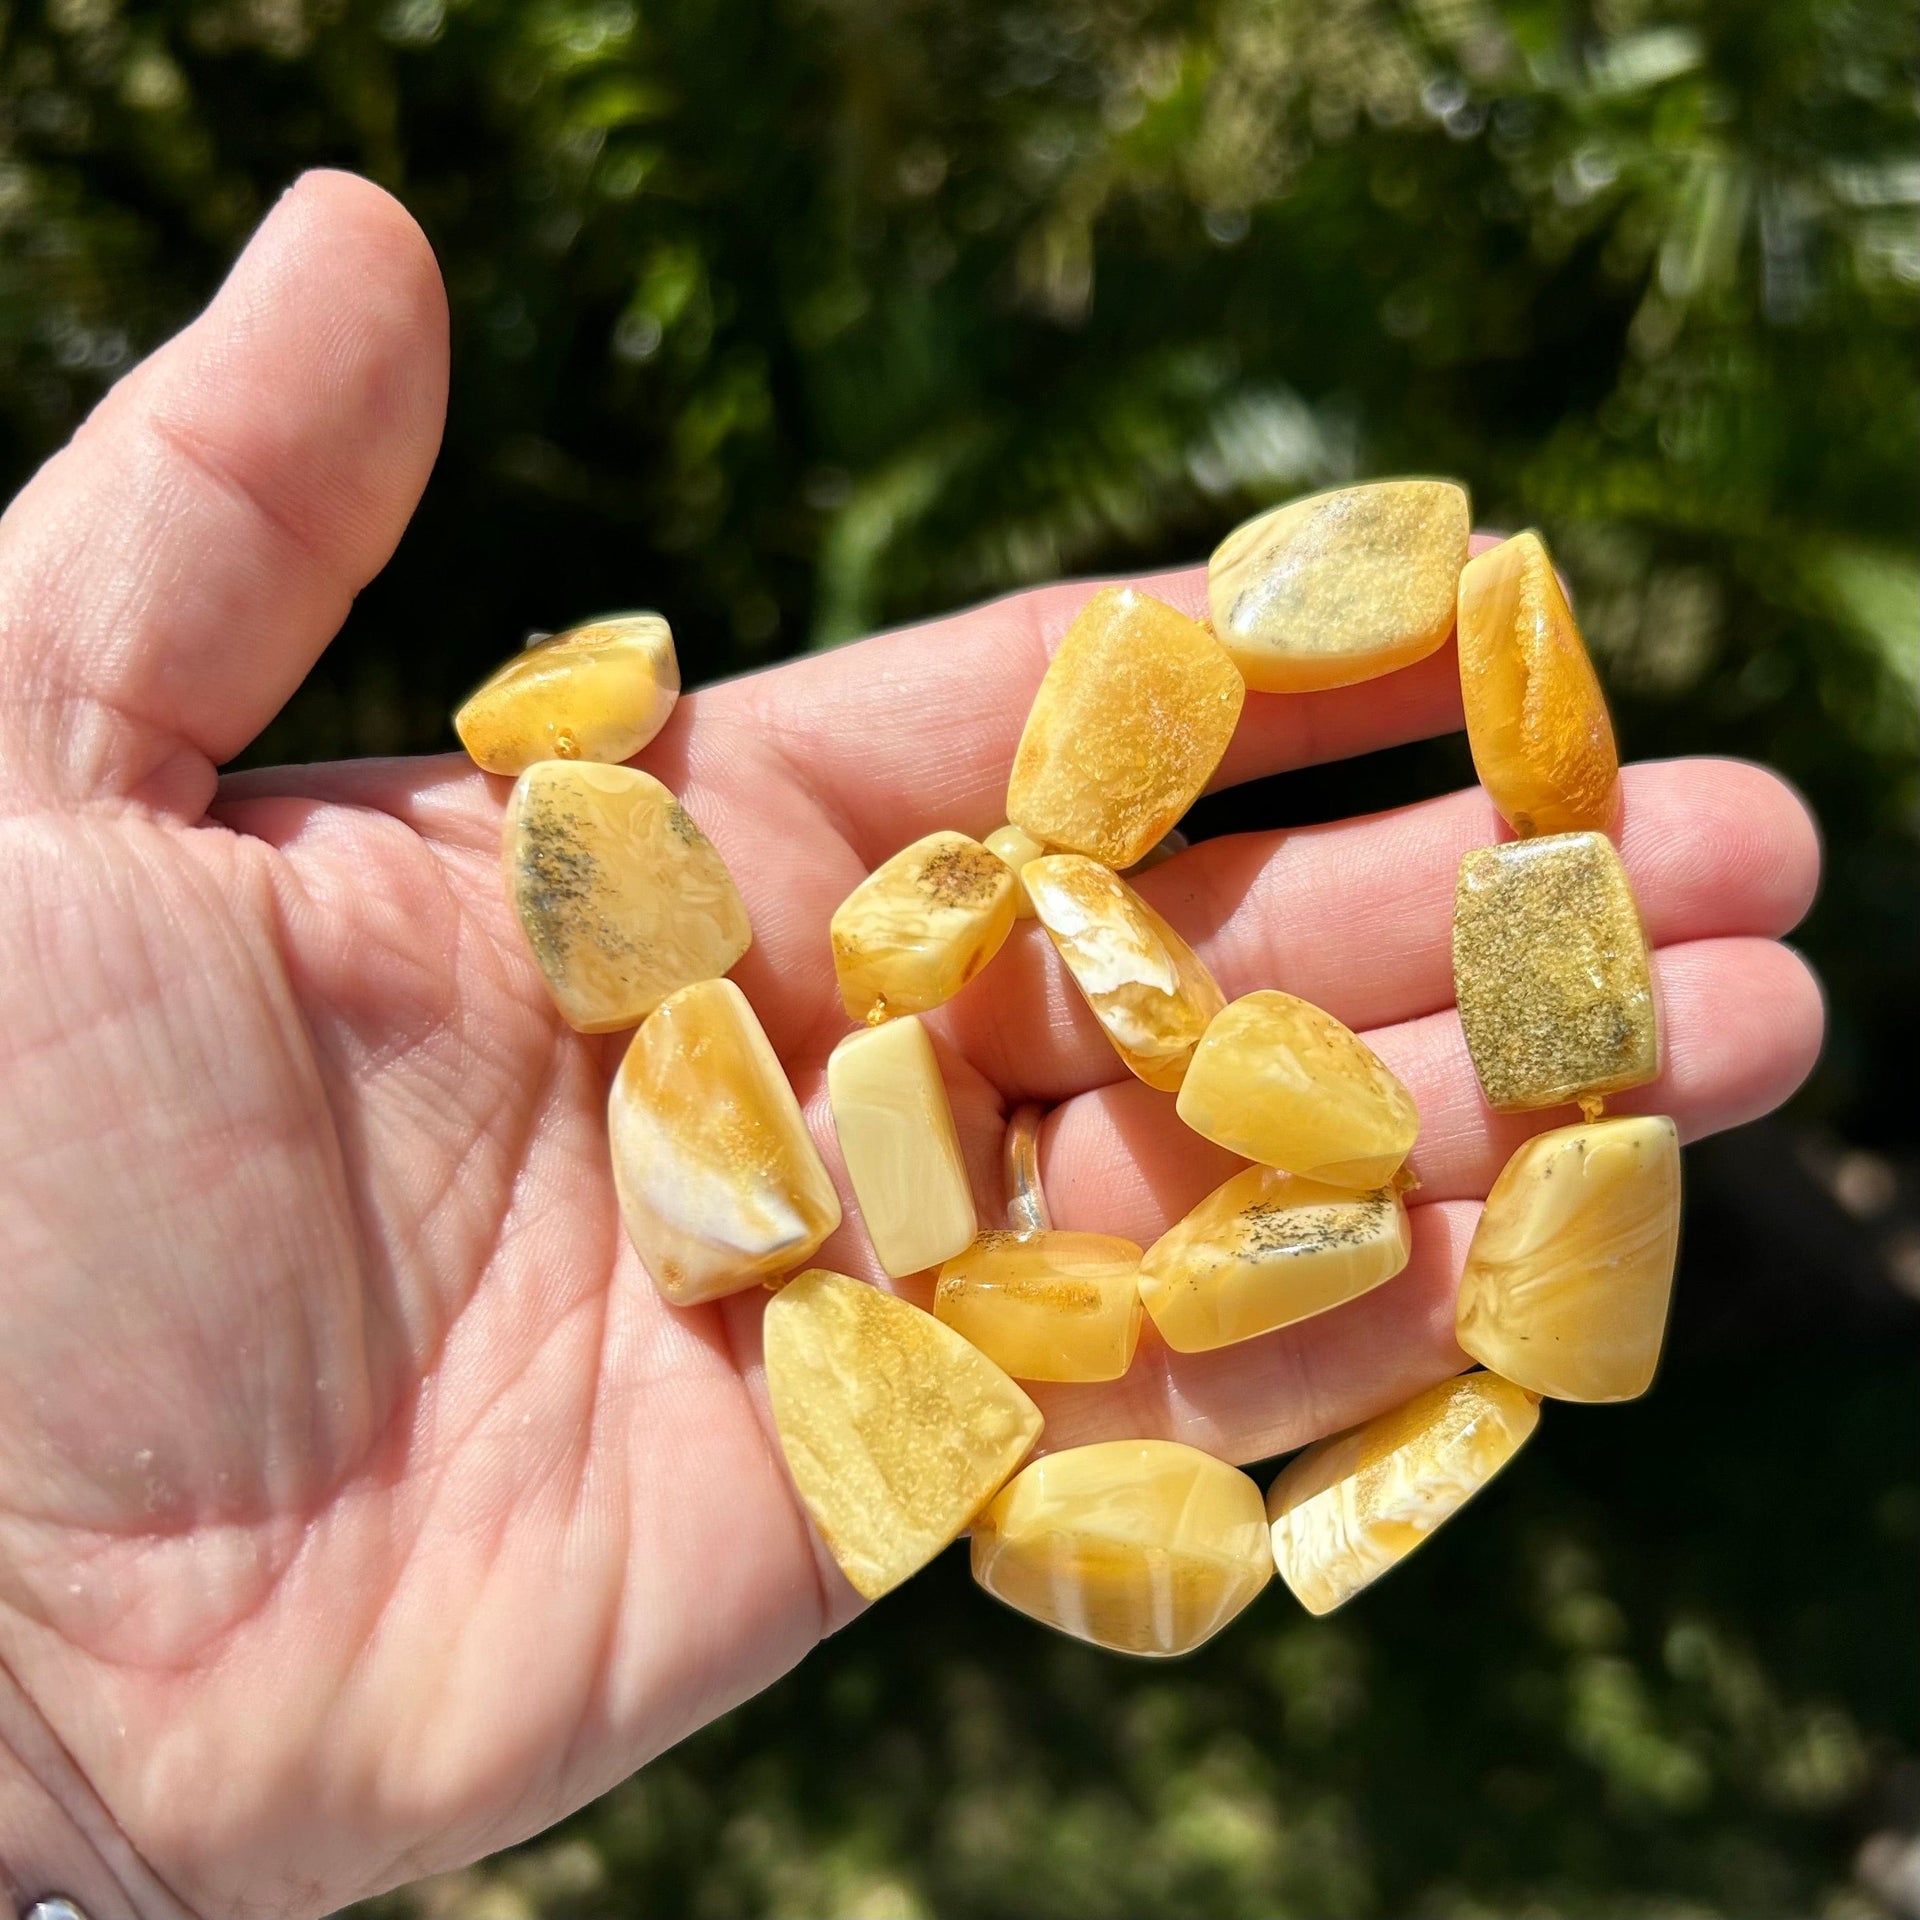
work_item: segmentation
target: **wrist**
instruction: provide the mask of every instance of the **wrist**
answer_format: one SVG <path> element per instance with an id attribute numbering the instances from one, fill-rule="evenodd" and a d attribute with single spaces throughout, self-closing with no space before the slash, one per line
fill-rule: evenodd
<path id="1" fill-rule="evenodd" d="M 142 1861 L 53 1731 L 0 1661 L 0 1916 L 13 1920 L 41 1900 L 65 1895 L 93 1920 L 126 1920 L 132 1916 L 180 1916 L 186 1913 Z"/>

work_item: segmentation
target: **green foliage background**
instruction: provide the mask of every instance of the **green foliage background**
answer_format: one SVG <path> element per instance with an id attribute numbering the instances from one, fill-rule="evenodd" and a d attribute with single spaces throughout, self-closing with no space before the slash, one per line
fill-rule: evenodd
<path id="1" fill-rule="evenodd" d="M 1196 557 L 1252 507 L 1351 475 L 1429 469 L 1467 478 L 1483 525 L 1541 524 L 1572 577 L 1634 753 L 1721 750 L 1773 760 L 1814 798 L 1830 837 L 1829 888 L 1804 937 L 1833 987 L 1835 1044 L 1795 1118 L 1694 1155 L 1689 1248 L 1672 1360 L 1653 1400 L 1602 1414 L 1555 1408 L 1527 1462 L 1407 1569 L 1336 1620 L 1309 1624 L 1278 1595 L 1195 1661 L 1146 1671 L 1055 1642 L 973 1600 L 952 1564 L 862 1622 L 791 1679 L 530 1850 L 391 1902 L 394 1911 L 844 1914 L 1873 1914 L 1920 1911 L 1911 1568 L 1920 1522 L 1909 1357 L 1920 1271 L 1908 1054 L 1915 1043 L 1920 251 L 1915 16 L 1905 0 L 455 0 L 58 0 L 0 7 L 0 469 L 11 492 L 116 373 L 195 309 L 274 194 L 304 165 L 353 165 L 399 191 L 433 236 L 454 302 L 455 376 L 446 450 L 414 530 L 259 757 L 433 748 L 456 695 L 526 630 L 633 603 L 669 611 L 692 679 L 710 678 L 1047 575 Z M 1464 777 L 1453 742 L 1210 802 L 1208 831 L 1385 804 Z"/>

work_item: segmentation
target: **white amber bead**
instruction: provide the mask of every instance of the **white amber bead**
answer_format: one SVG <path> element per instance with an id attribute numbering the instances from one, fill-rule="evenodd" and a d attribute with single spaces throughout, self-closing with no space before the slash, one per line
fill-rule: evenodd
<path id="1" fill-rule="evenodd" d="M 828 1063 L 829 1100 L 846 1170 L 879 1263 L 895 1278 L 934 1266 L 960 1252 L 975 1236 L 977 1221 L 969 1178 L 934 1049 L 918 1017 L 909 1016 L 850 1034 L 833 1050 Z"/>
<path id="2" fill-rule="evenodd" d="M 769 1302 L 762 1327 L 770 1407 L 782 1448 L 803 1503 L 851 1585 L 871 1600 L 898 1585 L 960 1534 L 1032 1447 L 1043 1427 L 1038 1409 L 1010 1379 L 959 1335 L 907 1302 L 829 1270 L 812 1268 L 788 1284 Z"/>
<path id="3" fill-rule="evenodd" d="M 661 1294 L 679 1306 L 703 1301 L 779 1276 L 805 1263 L 841 1222 L 840 1202 L 779 1061 L 740 988 L 725 979 L 699 982 L 668 997 L 635 1034 L 609 1095 L 609 1126 L 615 1187 L 630 1238 Z"/>
<path id="4" fill-rule="evenodd" d="M 1163 1657 L 1191 1651 L 1227 1624 L 1265 1587 L 1274 1570 L 1259 1490 L 1244 1473 L 1197 1449 L 1164 1440 L 1102 1442 L 1047 1455 L 1020 1472 L 976 1519 L 971 1542 L 974 1579 L 997 1598 L 1047 1625 L 1110 1650 Z"/>
<path id="5" fill-rule="evenodd" d="M 1512 1157 L 1491 1190 L 1470 1247 L 1457 1301 L 1456 1338 L 1464 1351 L 1507 1379 L 1548 1397 L 1591 1403 L 1634 1399 L 1651 1386 L 1664 1336 L 1678 1245 L 1681 1179 L 1677 1130 L 1669 1117 L 1610 1118 L 1558 1129 L 1529 1140 Z"/>
<path id="6" fill-rule="evenodd" d="M 679 668 L 668 623 L 655 613 L 607 617 L 542 639 L 500 667 L 465 702 L 454 717 L 455 730 L 474 762 L 494 774 L 516 775 L 541 759 L 618 763 L 635 755 L 657 735 L 674 709 L 680 688 Z"/>
<path id="7" fill-rule="evenodd" d="M 1391 1189 L 1359 1194 L 1256 1166 L 1225 1182 L 1157 1241 L 1142 1260 L 1139 1291 L 1166 1345 L 1183 1352 L 1205 1351 L 1261 1335 L 1335 1307 L 1370 1290 L 1404 1269 L 1412 1243 L 1405 1206 Z"/>
<path id="8" fill-rule="evenodd" d="M 1196 1045 L 1226 1001 L 1203 962 L 1169 925 L 1116 874 L 1092 859 L 1072 854 L 1048 856 L 1029 863 L 1022 873 L 1034 912 L 1123 1062 L 1138 1078 L 1165 1092 L 1179 1088 Z"/>
<path id="9" fill-rule="evenodd" d="M 1140 1329 L 1141 1307 L 1137 1282 L 1141 1249 L 1123 1238 L 1086 1232 L 1049 1230 L 1032 1232 L 987 1231 L 942 1266 L 934 1297 L 934 1312 L 1016 1379 L 1055 1382 L 1101 1382 L 1121 1378 L 1131 1365 Z"/>
<path id="10" fill-rule="evenodd" d="M 520 775 L 506 806 L 502 860 L 507 890 L 557 1007 L 569 1024 L 585 1033 L 631 1027 L 679 987 L 725 974 L 749 947 L 751 937 L 745 908 L 721 856 L 666 787 L 644 772 L 620 766 L 555 760 L 538 762 Z"/>
<path id="11" fill-rule="evenodd" d="M 843 1004 L 852 1018 L 872 1021 L 925 1011 L 943 1003 L 975 977 L 999 949 L 1013 925 L 1015 880 L 1003 862 L 979 843 L 959 832 L 943 831 L 922 838 L 885 862 L 856 887 L 831 918 L 830 941 Z"/>

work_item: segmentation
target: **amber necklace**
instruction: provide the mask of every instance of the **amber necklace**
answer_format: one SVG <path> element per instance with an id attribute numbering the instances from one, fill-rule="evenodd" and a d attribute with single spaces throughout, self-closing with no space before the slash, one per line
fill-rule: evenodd
<path id="1" fill-rule="evenodd" d="M 1615 847 L 1619 768 L 1604 698 L 1543 542 L 1526 532 L 1470 559 L 1468 496 L 1448 481 L 1392 479 L 1292 501 L 1238 527 L 1212 556 L 1205 623 L 1131 588 L 1094 591 L 1043 675 L 1013 763 L 1004 826 L 984 839 L 936 831 L 885 861 L 834 912 L 828 935 L 850 1031 L 827 1065 L 832 1127 L 867 1237 L 888 1276 L 933 1275 L 932 1312 L 809 1261 L 843 1218 L 835 1187 L 754 1010 L 726 974 L 750 944 L 746 912 L 721 857 L 664 785 L 627 765 L 667 720 L 680 687 L 670 632 L 655 614 L 609 619 L 538 641 L 488 679 L 455 718 L 478 764 L 516 777 L 504 824 L 506 886 L 559 1012 L 583 1033 L 638 1027 L 609 1096 L 613 1177 L 627 1231 L 656 1288 L 678 1308 L 769 1284 L 763 1343 L 772 1418 L 802 1502 L 850 1583 L 874 1599 L 971 1529 L 974 1576 L 1006 1603 L 1100 1646 L 1141 1654 L 1184 1653 L 1220 1629 L 1278 1572 L 1311 1612 L 1335 1608 L 1418 1545 L 1504 1465 L 1537 1425 L 1540 1399 L 1630 1400 L 1650 1386 L 1664 1333 L 1679 1227 L 1678 1135 L 1667 1117 L 1602 1117 L 1604 1096 L 1655 1079 L 1660 1056 L 1646 939 Z M 1122 1439 L 1029 1457 L 1044 1423 L 1019 1382 L 1113 1382 L 1132 1366 L 1144 1312 L 1167 1347 L 1191 1354 L 1254 1338 L 1340 1306 L 1399 1274 L 1413 1245 L 1404 1195 L 1420 1117 L 1408 1091 L 1365 1042 L 1323 1010 L 1279 990 L 1227 1001 L 1198 955 L 1132 887 L 1219 766 L 1249 689 L 1293 693 L 1354 684 L 1423 659 L 1456 633 L 1469 739 L 1479 779 L 1517 838 L 1463 857 L 1453 913 L 1455 1002 L 1486 1104 L 1502 1114 L 1578 1104 L 1583 1118 L 1522 1143 L 1488 1194 L 1457 1295 L 1457 1343 L 1479 1365 L 1298 1454 L 1267 1492 L 1219 1458 L 1178 1442 Z M 1039 1179 L 1037 1109 L 1016 1114 L 1008 1132 L 1008 1229 L 982 1229 L 934 1046 L 920 1018 L 975 980 L 1021 918 L 1036 918 L 1123 1063 L 1198 1134 L 1250 1162 L 1145 1250 L 1117 1236 L 1051 1228 Z"/>

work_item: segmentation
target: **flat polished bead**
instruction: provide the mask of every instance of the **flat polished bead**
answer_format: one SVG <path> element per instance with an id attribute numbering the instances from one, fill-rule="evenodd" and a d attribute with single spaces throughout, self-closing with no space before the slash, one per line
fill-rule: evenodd
<path id="1" fill-rule="evenodd" d="M 1652 1384 L 1664 1336 L 1678 1247 L 1681 1185 L 1678 1134 L 1671 1118 L 1655 1116 L 1613 1118 L 1556 1129 L 1524 1143 L 1498 1175 L 1470 1245 L 1457 1300 L 1457 1340 L 1463 1351 L 1516 1384 L 1553 1399 L 1609 1403 L 1636 1398 Z"/>
<path id="2" fill-rule="evenodd" d="M 1399 1170 L 1418 1133 L 1418 1112 L 1410 1094 L 1364 1042 L 1325 1011 L 1292 995 L 1266 989 L 1241 997 L 1215 1016 L 1195 1051 L 1179 1093 L 1177 1113 L 1189 1127 L 1238 1155 L 1331 1185 L 1365 1192 L 1387 1186 Z"/>
<path id="3" fill-rule="evenodd" d="M 639 752 L 659 733 L 674 709 L 680 689 L 679 667 L 668 622 L 655 613 L 607 617 L 539 640 L 496 670 L 462 705 L 454 717 L 455 731 L 474 762 L 491 773 L 516 776 L 537 761 L 549 759 L 618 763 Z"/>
<path id="4" fill-rule="evenodd" d="M 1226 1181 L 1153 1244 L 1141 1262 L 1139 1287 L 1142 1299 L 1164 1342 L 1178 1352 L 1200 1352 L 1239 1342 L 1318 1314 L 1359 1296 L 1403 1270 L 1412 1247 L 1406 1210 L 1397 1192 L 1354 1193 L 1256 1165 Z"/>
<path id="5" fill-rule="evenodd" d="M 507 891 L 561 1016 L 580 1032 L 602 1032 L 632 1027 L 677 988 L 727 973 L 752 940 L 744 906 L 722 858 L 666 787 L 638 769 L 593 763 L 552 760 L 537 763 L 521 774 L 506 805 L 502 861 Z"/>
<path id="6" fill-rule="evenodd" d="M 1459 576 L 1458 651 L 1469 745 L 1479 779 L 1512 829 L 1522 837 L 1580 830 L 1607 831 L 1617 812 L 1618 761 L 1612 726 L 1600 684 L 1546 548 L 1537 532 L 1526 531 L 1469 561 Z"/>
<path id="7" fill-rule="evenodd" d="M 1455 997 L 1472 1061 L 1488 1104 L 1498 1111 L 1535 1110 L 1641 1085 L 1657 1077 L 1660 1061 L 1656 1010 L 1646 941 L 1627 874 L 1610 840 L 1595 831 L 1519 841 L 1466 853 L 1458 872 L 1453 925 Z"/>
<path id="8" fill-rule="evenodd" d="M 1122 1061 L 1143 1081 L 1166 1092 L 1179 1088 L 1196 1045 L 1225 1002 L 1221 991 L 1197 955 L 1131 887 L 1102 864 L 1079 855 L 1051 855 L 1029 863 L 1021 874 L 1036 915 Z"/>
<path id="9" fill-rule="evenodd" d="M 1019 827 L 1007 823 L 989 834 L 983 844 L 1010 869 L 1015 881 L 1014 901 L 1016 919 L 1033 918 L 1033 908 L 1019 875 L 1026 864 L 1048 852 L 1046 846 Z"/>
<path id="10" fill-rule="evenodd" d="M 1538 1398 L 1495 1374 L 1471 1373 L 1441 1383 L 1382 1416 L 1308 1447 L 1282 1473 L 1266 1496 L 1273 1555 L 1281 1576 L 1308 1612 L 1325 1615 L 1341 1605 L 1420 1545 L 1505 1465 L 1538 1425 Z"/>
<path id="11" fill-rule="evenodd" d="M 932 1307 L 935 1314 L 1016 1379 L 1052 1382 L 1102 1382 L 1121 1378 L 1132 1363 L 1141 1324 L 1138 1245 L 1118 1237 L 1087 1232 L 1054 1230 L 1034 1232 L 987 1231 L 941 1267 Z"/>
<path id="12" fill-rule="evenodd" d="M 852 1018 L 871 1021 L 929 1010 L 953 996 L 983 969 L 1002 945 L 1013 924 L 1015 879 L 1002 861 L 981 844 L 958 832 L 940 831 L 922 838 L 887 860 L 856 887 L 831 918 L 830 943 L 843 1006 Z"/>
<path id="13" fill-rule="evenodd" d="M 697 982 L 666 998 L 634 1035 L 609 1094 L 609 1127 L 615 1188 L 629 1237 L 662 1296 L 680 1306 L 708 1300 L 784 1274 L 805 1263 L 840 1223 L 841 1209 L 833 1183 L 809 1135 L 792 1088 L 746 997 L 731 980 Z"/>
<path id="14" fill-rule="evenodd" d="M 1173 827 L 1201 792 L 1226 750 L 1244 701 L 1245 685 L 1231 659 L 1207 630 L 1172 607 L 1135 589 L 1108 587 L 1094 593 L 1069 628 L 1041 683 L 1016 752 L 1008 794 L 1008 819 L 1050 847 L 1085 854 L 1116 870 L 1137 862 Z"/>
<path id="15" fill-rule="evenodd" d="M 968 1174 L 933 1045 L 917 1017 L 908 1016 L 851 1033 L 834 1048 L 828 1063 L 829 1101 L 842 1155 L 873 1248 L 883 1270 L 894 1278 L 935 1266 L 963 1250 L 974 1238 L 978 1223 Z"/>
<path id="16" fill-rule="evenodd" d="M 881 1290 L 818 1267 L 801 1274 L 769 1301 L 762 1328 L 766 1379 L 775 1428 L 797 1489 L 825 1543 L 851 1584 L 870 1600 L 908 1579 L 962 1532 L 1028 1453 L 1042 1430 L 1042 1416 L 1026 1394 L 978 1350 L 932 1316 Z"/>
<path id="17" fill-rule="evenodd" d="M 1168 1441 L 1123 1439 L 1048 1454 L 1022 1470 L 976 1519 L 971 1537 L 974 1579 L 996 1598 L 1051 1627 L 1109 1650 L 1157 1657 L 1189 1652 L 1228 1624 L 1266 1585 L 1274 1571 L 1259 1490 L 1244 1473 L 1197 1449 Z"/>
<path id="18" fill-rule="evenodd" d="M 1284 504 L 1235 528 L 1214 552 L 1208 567 L 1210 612 L 1216 632 L 1250 687 L 1267 691 L 1305 691 L 1348 685 L 1409 665 L 1440 648 L 1454 626 L 1457 584 L 1469 550 L 1470 508 L 1466 490 L 1448 481 L 1404 478 L 1337 489 Z"/>

